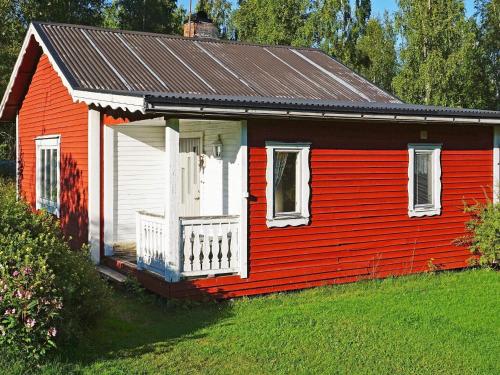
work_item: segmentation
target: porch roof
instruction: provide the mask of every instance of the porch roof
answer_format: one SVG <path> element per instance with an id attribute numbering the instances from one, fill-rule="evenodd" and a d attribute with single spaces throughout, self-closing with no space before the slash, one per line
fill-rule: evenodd
<path id="1" fill-rule="evenodd" d="M 12 121 L 29 84 L 30 76 L 39 55 L 45 53 L 60 76 L 75 102 L 133 112 L 179 112 L 192 113 L 194 106 L 216 106 L 250 113 L 244 109 L 257 108 L 273 117 L 277 111 L 312 111 L 317 116 L 324 116 L 323 112 L 387 114 L 421 116 L 448 116 L 500 120 L 500 112 L 410 105 L 405 104 L 318 49 L 283 46 L 268 46 L 218 40 L 198 39 L 150 33 L 115 30 L 84 26 L 52 23 L 33 23 L 30 27 L 10 81 L 0 105 L 0 121 Z"/>

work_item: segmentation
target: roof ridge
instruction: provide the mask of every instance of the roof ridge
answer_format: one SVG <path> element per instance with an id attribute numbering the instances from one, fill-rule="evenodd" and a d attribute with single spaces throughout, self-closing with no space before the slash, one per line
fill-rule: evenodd
<path id="1" fill-rule="evenodd" d="M 53 26 L 77 28 L 82 29 L 102 31 L 114 33 L 132 34 L 156 37 L 162 37 L 172 39 L 187 40 L 185 41 L 209 42 L 225 44 L 241 45 L 261 47 L 274 47 L 278 48 L 314 51 L 324 53 L 321 49 L 312 47 L 305 47 L 276 44 L 277 45 L 269 44 L 262 44 L 235 40 L 219 39 L 206 38 L 186 37 L 180 35 L 159 33 L 143 31 L 139 31 L 120 29 L 116 29 L 97 26 L 54 22 L 38 21 L 33 21 L 31 24 L 43 26 Z"/>

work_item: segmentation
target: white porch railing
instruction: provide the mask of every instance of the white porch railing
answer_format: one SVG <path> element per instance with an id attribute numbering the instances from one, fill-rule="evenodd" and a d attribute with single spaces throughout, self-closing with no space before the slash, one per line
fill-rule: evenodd
<path id="1" fill-rule="evenodd" d="M 180 259 L 181 269 L 182 276 L 195 276 L 212 275 L 226 273 L 233 273 L 238 271 L 239 244 L 239 216 L 213 216 L 211 217 L 202 217 L 180 218 L 181 230 L 181 255 Z"/>
<path id="2" fill-rule="evenodd" d="M 136 212 L 136 240 L 137 264 L 139 269 L 146 269 L 166 276 L 167 266 L 172 267 L 182 276 L 190 277 L 195 276 L 204 276 L 238 272 L 239 244 L 239 216 L 215 216 L 180 218 L 180 246 L 176 249 L 169 249 L 167 239 L 167 222 L 164 217 L 144 212 Z M 173 264 L 172 260 L 177 258 L 180 260 L 178 265 Z M 177 250 L 179 257 L 172 256 Z"/>
<path id="3" fill-rule="evenodd" d="M 136 242 L 137 262 L 138 268 L 148 269 L 155 272 L 163 274 L 168 256 L 166 233 L 166 222 L 163 216 L 155 215 L 144 212 L 137 212 L 136 217 Z"/>

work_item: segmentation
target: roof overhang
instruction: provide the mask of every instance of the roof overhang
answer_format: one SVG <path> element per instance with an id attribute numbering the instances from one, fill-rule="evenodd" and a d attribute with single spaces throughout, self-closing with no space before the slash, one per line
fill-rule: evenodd
<path id="1" fill-rule="evenodd" d="M 83 90 L 79 89 L 72 78 L 71 74 L 64 69 L 64 66 L 58 57 L 46 42 L 42 33 L 38 32 L 36 24 L 31 24 L 24 40 L 8 84 L 3 97 L 0 103 L 0 122 L 13 121 L 15 118 L 21 102 L 25 94 L 38 59 L 42 54 L 46 54 L 52 66 L 61 79 L 63 84 L 67 89 L 74 102 L 82 102 L 88 105 L 92 105 L 133 112 L 144 112 L 144 95 L 131 95 L 128 93 L 111 93 Z"/>
<path id="2" fill-rule="evenodd" d="M 329 120 L 335 119 L 404 122 L 421 123 L 442 123 L 500 125 L 500 112 L 495 111 L 473 110 L 466 109 L 403 104 L 358 103 L 348 102 L 328 102 L 293 99 L 284 99 L 277 101 L 271 98 L 238 98 L 238 99 L 218 97 L 213 98 L 192 96 L 188 97 L 160 96 L 146 95 L 145 100 L 145 112 L 176 116 L 217 117 L 243 117 L 247 118 L 256 117 L 281 118 L 311 118 Z"/>

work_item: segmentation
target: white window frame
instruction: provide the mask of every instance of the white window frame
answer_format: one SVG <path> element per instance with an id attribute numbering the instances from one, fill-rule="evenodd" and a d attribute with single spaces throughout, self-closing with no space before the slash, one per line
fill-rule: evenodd
<path id="1" fill-rule="evenodd" d="M 408 171 L 408 213 L 409 217 L 418 217 L 440 215 L 441 213 L 441 191 L 442 187 L 441 178 L 441 144 L 409 144 L 408 147 L 409 158 Z M 414 180 L 415 154 L 419 152 L 432 154 L 432 193 L 433 203 L 424 205 L 415 205 L 414 198 L 415 181 Z"/>
<path id="2" fill-rule="evenodd" d="M 266 167 L 266 201 L 267 205 L 266 216 L 266 222 L 268 227 L 280 227 L 305 225 L 309 224 L 310 216 L 309 210 L 310 192 L 310 168 L 309 163 L 310 143 L 294 143 L 272 142 L 268 141 L 266 144 L 267 162 Z M 297 211 L 292 213 L 285 213 L 275 214 L 274 209 L 274 158 L 275 152 L 297 152 L 296 191 L 296 199 Z"/>
<path id="3" fill-rule="evenodd" d="M 44 136 L 35 138 L 36 148 L 36 210 L 44 209 L 48 212 L 58 217 L 60 216 L 60 168 L 61 170 L 60 161 L 60 135 L 51 135 L 49 136 Z M 40 150 L 51 150 L 57 150 L 57 169 L 56 173 L 57 179 L 57 198 L 55 202 L 41 198 L 41 167 Z"/>

